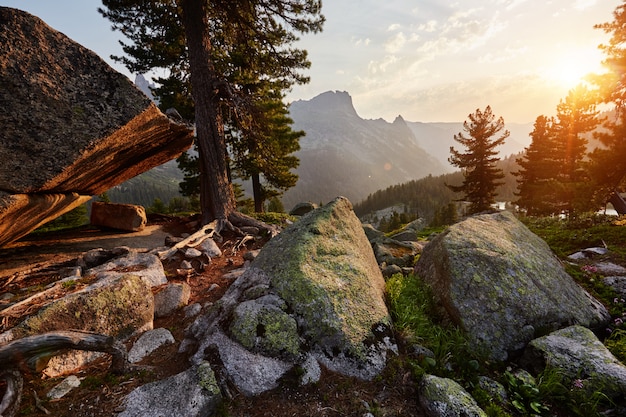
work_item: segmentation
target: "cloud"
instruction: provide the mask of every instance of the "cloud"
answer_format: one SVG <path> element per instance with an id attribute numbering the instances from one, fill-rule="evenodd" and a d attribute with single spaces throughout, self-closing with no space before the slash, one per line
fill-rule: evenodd
<path id="1" fill-rule="evenodd" d="M 598 0 L 576 0 L 574 7 L 576 10 L 583 11 L 583 10 L 588 9 L 596 5 L 597 1 Z"/>

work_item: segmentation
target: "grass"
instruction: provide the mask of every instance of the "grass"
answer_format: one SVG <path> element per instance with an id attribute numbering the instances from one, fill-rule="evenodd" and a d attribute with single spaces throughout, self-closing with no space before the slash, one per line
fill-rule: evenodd
<path id="1" fill-rule="evenodd" d="M 517 379 L 500 365 L 487 362 L 479 353 L 472 350 L 463 331 L 444 320 L 430 289 L 419 277 L 395 275 L 388 279 L 386 288 L 389 308 L 397 335 L 411 345 L 420 345 L 433 353 L 417 355 L 417 359 L 408 359 L 407 367 L 412 369 L 416 380 L 426 373 L 454 379 L 472 393 L 479 404 L 489 417 L 545 416 L 554 415 L 555 410 L 563 415 L 584 416 L 600 416 L 614 406 L 599 387 L 594 390 L 582 389 L 564 378 L 557 370 L 548 367 L 530 384 Z M 525 218 L 521 219 L 533 232 L 545 240 L 559 258 L 564 259 L 571 254 L 587 247 L 605 247 L 609 249 L 612 261 L 622 264 L 626 262 L 626 220 L 608 216 L 588 214 L 569 220 L 554 218 Z M 592 267 L 565 263 L 567 271 L 575 280 L 608 308 L 613 320 L 609 326 L 610 334 L 603 342 L 619 360 L 626 364 L 626 302 L 612 289 L 604 284 L 601 278 Z M 509 402 L 504 404 L 498 403 L 475 383 L 479 375 L 485 375 L 502 384 L 508 390 Z M 434 234 L 444 231 L 445 227 L 424 229 L 418 234 L 422 238 L 428 238 Z"/>

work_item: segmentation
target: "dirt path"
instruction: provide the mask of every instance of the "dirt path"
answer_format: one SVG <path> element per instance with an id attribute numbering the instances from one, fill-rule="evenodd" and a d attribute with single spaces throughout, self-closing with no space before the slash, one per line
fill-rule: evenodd
<path id="1" fill-rule="evenodd" d="M 164 239 L 168 234 L 161 224 L 149 225 L 143 230 L 139 232 L 120 232 L 104 231 L 94 228 L 88 228 L 55 234 L 47 234 L 43 236 L 29 236 L 0 248 L 0 283 L 5 279 L 17 273 L 35 270 L 53 264 L 65 262 L 76 258 L 86 251 L 97 248 L 111 249 L 115 247 L 124 246 L 142 251 L 146 251 L 164 245 Z"/>

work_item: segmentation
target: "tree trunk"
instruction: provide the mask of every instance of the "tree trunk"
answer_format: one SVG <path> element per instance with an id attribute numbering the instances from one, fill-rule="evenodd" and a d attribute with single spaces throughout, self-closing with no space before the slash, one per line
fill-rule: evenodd
<path id="1" fill-rule="evenodd" d="M 260 213 L 264 211 L 263 208 L 264 199 L 263 201 L 262 190 L 260 180 L 260 176 L 257 172 L 251 175 L 252 185 L 254 204 L 254 209 L 256 213 Z"/>
<path id="2" fill-rule="evenodd" d="M 207 19 L 208 14 L 206 2 L 195 0 L 182 0 L 181 4 L 184 17 L 185 32 L 191 73 L 190 77 L 195 110 L 196 133 L 199 152 L 200 176 L 200 198 L 203 224 L 207 224 L 216 219 L 221 223 L 226 223 L 231 213 L 235 211 L 236 205 L 233 191 L 228 176 L 228 162 L 222 114 L 219 106 L 220 98 L 220 80 L 217 75 L 211 59 L 211 36 Z"/>

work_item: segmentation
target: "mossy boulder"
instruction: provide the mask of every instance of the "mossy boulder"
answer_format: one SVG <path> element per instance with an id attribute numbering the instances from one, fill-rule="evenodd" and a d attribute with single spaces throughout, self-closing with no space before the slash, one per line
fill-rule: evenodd
<path id="1" fill-rule="evenodd" d="M 487 417 L 487 415 L 477 404 L 470 394 L 465 391 L 462 386 L 453 380 L 432 375 L 425 375 L 420 383 L 419 394 L 419 401 L 428 417 Z"/>
<path id="2" fill-rule="evenodd" d="M 332 371 L 364 379 L 372 379 L 385 367 L 387 351 L 397 349 L 390 336 L 390 318 L 384 300 L 384 280 L 362 226 L 347 199 L 338 198 L 332 202 L 305 215 L 266 244 L 248 269 L 231 286 L 219 302 L 205 315 L 196 320 L 189 331 L 200 344 L 193 360 L 198 362 L 204 359 L 204 352 L 217 349 L 225 368 L 236 370 L 238 376 L 232 380 L 250 381 L 262 374 L 267 375 L 263 367 L 277 370 L 274 374 L 279 378 L 286 370 L 283 365 L 302 366 L 303 362 L 312 358 Z M 223 333 L 253 354 L 254 360 L 242 367 L 229 362 L 229 357 L 241 357 L 230 353 L 233 349 L 214 336 Z M 265 387 L 272 388 L 276 386 L 264 378 L 260 387 L 246 386 L 244 391 L 258 393 Z M 272 358 L 274 362 L 264 361 L 261 357 Z"/>
<path id="3" fill-rule="evenodd" d="M 543 371 L 546 367 L 557 369 L 566 380 L 566 385 L 573 386 L 574 380 L 578 380 L 576 385 L 590 393 L 601 392 L 615 400 L 619 399 L 623 400 L 626 396 L 626 366 L 613 356 L 609 350 L 600 342 L 593 332 L 583 326 L 572 326 L 531 341 L 526 349 L 522 358 L 523 364 L 537 373 Z"/>
<path id="4" fill-rule="evenodd" d="M 566 273 L 562 265 L 543 240 L 534 234 L 509 212 L 473 216 L 450 227 L 430 242 L 424 249 L 416 267 L 417 274 L 428 283 L 448 317 L 463 328 L 477 347 L 496 360 L 506 360 L 511 352 L 520 351 L 533 339 L 555 330 L 577 324 L 591 328 L 603 326 L 611 319 L 606 308 L 583 289 Z"/>

